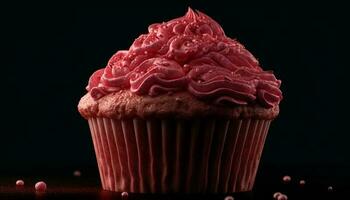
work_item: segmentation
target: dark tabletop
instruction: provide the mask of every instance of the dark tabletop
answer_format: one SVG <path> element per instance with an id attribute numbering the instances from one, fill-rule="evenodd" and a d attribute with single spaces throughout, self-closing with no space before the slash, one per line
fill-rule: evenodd
<path id="1" fill-rule="evenodd" d="M 242 199 L 243 200 L 248 199 L 252 200 L 259 199 L 273 199 L 274 192 L 281 192 L 287 195 L 289 200 L 298 199 L 298 200 L 307 199 L 350 199 L 347 193 L 350 187 L 348 187 L 347 178 L 340 175 L 333 176 L 321 175 L 314 172 L 318 170 L 312 168 L 298 169 L 291 168 L 290 170 L 264 167 L 258 174 L 254 189 L 252 192 L 229 194 L 222 194 L 190 195 L 172 194 L 166 195 L 136 194 L 128 193 L 128 197 L 122 197 L 121 193 L 104 191 L 101 189 L 98 175 L 96 169 L 80 169 L 82 176 L 73 176 L 74 169 L 69 169 L 46 172 L 34 172 L 20 176 L 18 172 L 11 174 L 3 174 L 0 178 L 0 200 L 23 199 L 41 199 L 45 200 L 58 199 L 130 199 L 146 200 L 144 199 L 160 199 L 164 200 L 169 199 L 220 199 L 224 200 L 226 196 L 231 195 L 236 200 Z M 47 190 L 44 192 L 36 192 L 34 188 L 35 183 L 42 180 L 47 183 Z M 23 179 L 26 185 L 20 187 L 16 186 L 16 180 Z M 290 183 L 285 183 L 282 179 L 284 175 L 290 175 L 291 179 Z M 305 180 L 305 185 L 300 185 L 300 180 Z M 333 191 L 327 188 L 332 185 Z"/>

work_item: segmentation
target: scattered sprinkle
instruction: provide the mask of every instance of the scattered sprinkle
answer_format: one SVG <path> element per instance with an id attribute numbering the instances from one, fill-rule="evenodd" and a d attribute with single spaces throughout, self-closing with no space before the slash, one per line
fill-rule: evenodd
<path id="1" fill-rule="evenodd" d="M 327 191 L 331 191 L 329 192 L 333 191 L 333 187 L 331 186 L 330 185 L 327 189 L 329 190 Z"/>
<path id="2" fill-rule="evenodd" d="M 287 175 L 283 177 L 283 182 L 288 183 L 291 181 L 291 177 Z"/>
<path id="3" fill-rule="evenodd" d="M 45 182 L 41 181 L 39 183 L 38 181 L 35 185 L 35 190 L 37 191 L 44 192 L 47 188 L 47 186 Z"/>
<path id="4" fill-rule="evenodd" d="M 128 192 L 123 192 L 122 191 L 121 196 L 124 198 L 128 197 Z"/>
<path id="5" fill-rule="evenodd" d="M 278 195 L 277 200 L 288 200 L 288 197 L 284 194 L 280 194 L 282 195 Z"/>
<path id="6" fill-rule="evenodd" d="M 79 170 L 75 170 L 73 173 L 74 176 L 79 177 L 81 176 L 81 172 Z"/>
<path id="7" fill-rule="evenodd" d="M 305 183 L 305 180 L 300 180 L 299 183 L 301 185 L 305 185 L 306 181 Z"/>
<path id="8" fill-rule="evenodd" d="M 234 200 L 234 197 L 232 196 L 226 196 L 224 200 Z"/>
<path id="9" fill-rule="evenodd" d="M 280 195 L 282 195 L 282 193 L 280 192 L 275 192 L 273 195 L 274 200 L 275 199 Z"/>
<path id="10" fill-rule="evenodd" d="M 24 185 L 24 181 L 22 180 L 17 180 L 16 182 L 16 186 L 23 186 Z"/>

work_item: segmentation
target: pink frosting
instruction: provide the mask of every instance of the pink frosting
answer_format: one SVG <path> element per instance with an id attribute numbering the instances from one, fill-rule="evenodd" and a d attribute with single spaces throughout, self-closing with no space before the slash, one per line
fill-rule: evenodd
<path id="1" fill-rule="evenodd" d="M 258 104 L 268 108 L 278 105 L 282 98 L 282 94 L 279 88 L 282 81 L 276 79 L 271 71 L 263 71 L 254 56 L 235 40 L 227 37 L 219 24 L 203 13 L 189 9 L 185 16 L 164 23 L 149 25 L 148 34 L 143 34 L 136 39 L 128 51 L 119 51 L 113 55 L 105 68 L 97 70 L 91 77 L 87 89 L 95 100 L 109 93 L 127 89 L 136 94 L 153 96 L 180 91 L 187 91 L 199 99 L 221 105 L 235 105 Z"/>

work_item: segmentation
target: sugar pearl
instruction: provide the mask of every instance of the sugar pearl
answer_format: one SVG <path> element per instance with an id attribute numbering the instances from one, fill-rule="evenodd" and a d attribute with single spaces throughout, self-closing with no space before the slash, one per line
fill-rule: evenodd
<path id="1" fill-rule="evenodd" d="M 128 197 L 128 192 L 123 192 L 122 191 L 121 196 L 124 198 Z"/>
<path id="2" fill-rule="evenodd" d="M 224 200 L 234 200 L 234 197 L 232 196 L 226 196 Z"/>
<path id="3" fill-rule="evenodd" d="M 23 186 L 24 185 L 24 181 L 22 180 L 17 180 L 16 182 L 16 186 Z"/>
<path id="4" fill-rule="evenodd" d="M 291 177 L 286 175 L 286 176 L 283 177 L 283 181 L 286 183 L 289 183 L 291 181 Z"/>
<path id="5" fill-rule="evenodd" d="M 330 185 L 327 189 L 329 190 L 327 191 L 333 191 L 333 187 L 331 186 Z"/>
<path id="6" fill-rule="evenodd" d="M 275 192 L 273 195 L 274 200 L 275 199 L 280 195 L 283 194 L 279 192 Z"/>
<path id="7" fill-rule="evenodd" d="M 288 197 L 286 195 L 282 194 L 278 196 L 277 199 L 278 200 L 288 200 Z"/>
<path id="8" fill-rule="evenodd" d="M 38 181 L 35 185 L 35 189 L 38 191 L 42 192 L 46 190 L 47 188 L 47 186 L 45 182 L 41 181 L 39 183 Z"/>
<path id="9" fill-rule="evenodd" d="M 77 170 L 73 172 L 73 175 L 77 177 L 80 177 L 81 176 L 81 172 L 78 170 Z"/>

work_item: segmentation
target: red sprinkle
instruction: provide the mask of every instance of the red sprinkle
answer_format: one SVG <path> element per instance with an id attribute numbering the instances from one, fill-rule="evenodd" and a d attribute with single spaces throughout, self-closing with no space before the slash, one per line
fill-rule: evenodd
<path id="1" fill-rule="evenodd" d="M 17 180 L 16 182 L 16 186 L 23 186 L 24 185 L 24 181 L 22 180 Z"/>
<path id="2" fill-rule="evenodd" d="M 45 182 L 41 181 L 39 183 L 38 181 L 35 185 L 36 192 L 37 191 L 44 192 L 47 188 L 47 186 Z"/>
<path id="3" fill-rule="evenodd" d="M 291 177 L 287 175 L 283 177 L 283 181 L 286 183 L 289 183 L 291 181 Z"/>

